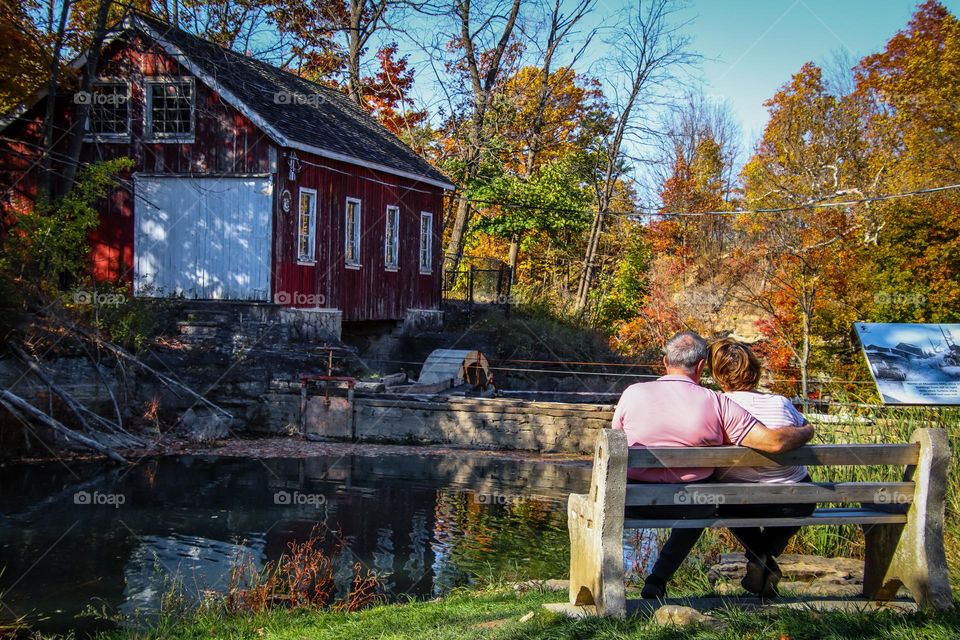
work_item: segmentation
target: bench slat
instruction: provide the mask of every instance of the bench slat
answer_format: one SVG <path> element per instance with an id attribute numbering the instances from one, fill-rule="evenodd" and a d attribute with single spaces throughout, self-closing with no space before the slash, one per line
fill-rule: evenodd
<path id="1" fill-rule="evenodd" d="M 624 529 L 691 528 L 714 528 L 782 526 L 838 525 L 863 524 L 896 524 L 905 523 L 907 519 L 906 514 L 891 513 L 869 509 L 842 508 L 817 509 L 810 517 L 782 518 L 706 518 L 678 520 L 674 519 L 625 519 Z"/>
<path id="2" fill-rule="evenodd" d="M 739 446 L 707 447 L 678 447 L 630 448 L 628 455 L 628 468 L 734 467 L 766 467 L 804 465 L 858 466 L 869 465 L 915 465 L 919 458 L 919 445 L 915 443 L 895 444 L 808 445 L 783 454 L 770 454 Z"/>
<path id="3" fill-rule="evenodd" d="M 913 502 L 915 484 L 911 482 L 843 482 L 839 483 L 756 484 L 730 483 L 650 484 L 627 484 L 625 505 L 640 506 L 734 504 L 739 505 L 762 504 L 839 503 L 851 503 L 909 504 Z"/>

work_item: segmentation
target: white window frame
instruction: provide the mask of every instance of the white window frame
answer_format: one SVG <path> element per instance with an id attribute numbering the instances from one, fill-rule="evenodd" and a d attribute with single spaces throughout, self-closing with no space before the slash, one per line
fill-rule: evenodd
<path id="1" fill-rule="evenodd" d="M 424 275 L 433 273 L 433 246 L 433 212 L 420 211 L 420 243 L 418 260 L 420 273 Z M 426 234 L 425 231 L 425 221 L 426 223 Z"/>
<path id="2" fill-rule="evenodd" d="M 347 197 L 345 202 L 344 217 L 344 260 L 346 268 L 359 269 L 361 265 L 361 239 L 362 217 L 362 204 L 359 198 L 351 197 Z M 349 217 L 351 204 L 356 204 L 356 213 L 355 224 L 352 231 L 349 222 Z M 351 242 L 355 246 L 354 257 L 352 260 L 347 257 L 350 253 Z"/>
<path id="3" fill-rule="evenodd" d="M 126 132 L 121 134 L 119 133 L 99 133 L 90 131 L 92 110 L 96 108 L 96 104 L 91 104 L 90 109 L 90 113 L 84 126 L 84 141 L 89 142 L 128 142 L 130 139 L 130 134 L 132 126 L 131 91 L 131 83 L 125 80 L 116 78 L 98 78 L 92 85 L 92 93 L 96 95 L 98 86 L 109 85 L 123 85 L 126 89 L 126 105 L 127 113 Z"/>
<path id="4" fill-rule="evenodd" d="M 298 214 L 297 221 L 296 247 L 297 255 L 297 264 L 302 265 L 316 265 L 316 240 L 317 218 L 317 190 L 301 187 L 298 192 L 297 207 Z M 303 255 L 300 250 L 302 237 L 303 221 L 302 198 L 305 194 L 310 196 L 310 209 L 309 214 L 311 218 L 307 233 L 308 233 L 308 239 L 309 255 Z"/>
<path id="5" fill-rule="evenodd" d="M 399 238 L 400 208 L 396 205 L 387 205 L 386 210 L 384 254 L 384 265 L 386 270 L 391 271 L 395 271 L 399 270 Z M 390 260 L 391 248 L 393 257 L 392 261 Z"/>
<path id="6" fill-rule="evenodd" d="M 144 141 L 152 143 L 191 143 L 195 141 L 196 127 L 196 85 L 195 78 L 188 76 L 181 77 L 152 77 L 144 80 L 144 97 L 143 101 L 144 113 Z M 190 114 L 191 130 L 189 134 L 169 133 L 157 133 L 153 132 L 152 111 L 152 92 L 151 87 L 155 85 L 181 84 L 188 83 L 191 88 Z"/>

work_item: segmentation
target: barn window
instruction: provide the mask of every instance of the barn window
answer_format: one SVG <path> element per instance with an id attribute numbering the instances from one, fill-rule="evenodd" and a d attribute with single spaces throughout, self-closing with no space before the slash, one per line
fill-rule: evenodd
<path id="1" fill-rule="evenodd" d="M 90 105 L 86 125 L 86 137 L 90 140 L 124 140 L 128 138 L 130 126 L 129 95 L 129 85 L 124 82 L 95 82 L 90 93 L 78 92 L 74 98 L 77 103 L 85 103 Z"/>
<path id="2" fill-rule="evenodd" d="M 400 209 L 396 206 L 387 206 L 386 211 L 385 250 L 385 268 L 390 269 L 398 269 L 399 240 L 399 225 Z"/>
<path id="3" fill-rule="evenodd" d="M 301 188 L 299 194 L 298 242 L 298 262 L 302 264 L 313 264 L 316 260 L 316 208 L 317 192 L 311 189 Z"/>
<path id="4" fill-rule="evenodd" d="M 432 273 L 432 254 L 433 232 L 433 214 L 428 212 L 421 212 L 420 225 L 420 273 Z"/>
<path id="5" fill-rule="evenodd" d="M 345 219 L 345 261 L 347 266 L 360 267 L 360 262 L 361 214 L 361 200 L 354 198 L 347 198 L 346 202 Z"/>
<path id="6" fill-rule="evenodd" d="M 181 141 L 193 139 L 194 130 L 194 85 L 192 79 L 186 80 L 165 80 L 147 81 L 146 86 L 146 138 L 158 140 L 163 139 Z"/>

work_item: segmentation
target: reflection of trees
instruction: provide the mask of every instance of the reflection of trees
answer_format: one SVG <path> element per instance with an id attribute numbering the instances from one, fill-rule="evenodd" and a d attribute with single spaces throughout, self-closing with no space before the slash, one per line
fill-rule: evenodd
<path id="1" fill-rule="evenodd" d="M 410 543 L 410 552 L 409 557 L 403 568 L 407 573 L 412 583 L 417 584 L 425 574 L 425 566 L 426 544 L 430 539 L 430 532 L 427 526 L 425 513 L 417 512 L 411 520 Z"/>
<path id="2" fill-rule="evenodd" d="M 337 601 L 342 601 L 346 600 L 352 590 L 355 574 L 354 565 L 357 560 L 352 550 L 355 540 L 353 536 L 340 536 L 342 546 L 334 561 L 334 573 L 335 597 Z"/>
<path id="3" fill-rule="evenodd" d="M 458 585 L 471 583 L 478 577 L 494 576 L 510 579 L 561 577 L 567 573 L 569 546 L 563 507 L 557 501 L 521 497 L 504 500 L 502 504 L 479 504 L 471 494 L 440 489 L 437 494 L 434 554 L 434 593 L 442 592 Z"/>
<path id="4" fill-rule="evenodd" d="M 394 572 L 394 564 L 395 558 L 393 536 L 393 529 L 388 526 L 377 529 L 377 536 L 376 549 L 373 554 L 374 560 L 373 564 L 378 580 L 378 590 L 383 593 L 391 594 L 397 585 L 391 579 Z"/>

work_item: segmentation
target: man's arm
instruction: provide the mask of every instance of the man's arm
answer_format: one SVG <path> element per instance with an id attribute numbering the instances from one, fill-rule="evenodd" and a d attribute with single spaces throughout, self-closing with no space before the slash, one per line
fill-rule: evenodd
<path id="1" fill-rule="evenodd" d="M 814 433 L 814 427 L 808 423 L 800 427 L 770 429 L 758 422 L 740 441 L 740 445 L 768 453 L 783 453 L 797 448 L 807 443 L 812 437 Z"/>

